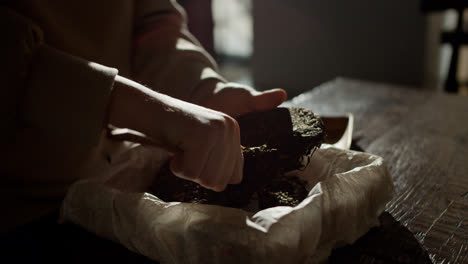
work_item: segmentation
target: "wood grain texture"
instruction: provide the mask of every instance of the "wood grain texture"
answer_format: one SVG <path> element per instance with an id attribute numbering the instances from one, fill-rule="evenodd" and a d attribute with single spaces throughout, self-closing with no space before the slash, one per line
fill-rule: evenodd
<path id="1" fill-rule="evenodd" d="M 395 194 L 393 199 L 387 206 L 387 211 L 411 231 L 428 251 L 433 263 L 468 263 L 468 97 L 436 93 L 389 85 L 340 78 L 322 85 L 289 101 L 286 105 L 308 108 L 321 115 L 337 115 L 350 112 L 355 115 L 355 138 L 357 145 L 366 151 L 383 157 L 386 161 L 395 184 Z"/>

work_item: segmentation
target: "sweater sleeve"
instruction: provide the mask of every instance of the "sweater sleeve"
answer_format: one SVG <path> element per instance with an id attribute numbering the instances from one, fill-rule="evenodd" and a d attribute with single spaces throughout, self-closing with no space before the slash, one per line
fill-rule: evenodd
<path id="1" fill-rule="evenodd" d="M 2 136 L 10 137 L 15 135 L 15 127 L 33 127 L 43 134 L 55 138 L 72 138 L 81 144 L 92 146 L 96 144 L 103 126 L 110 92 L 117 70 L 78 58 L 53 48 L 44 43 L 42 30 L 31 21 L 7 8 L 0 7 L 0 26 L 3 33 L 3 40 L 0 46 L 1 58 L 7 58 L 0 61 L 2 84 L 3 103 L 0 109 L 0 114 L 5 121 L 2 125 Z"/>
<path id="2" fill-rule="evenodd" d="M 217 72 L 217 66 L 215 62 L 194 37 L 188 32 L 186 24 L 186 16 L 184 10 L 173 0 L 156 1 L 152 0 L 137 0 L 135 11 L 135 25 L 133 65 L 133 77 L 139 82 L 159 92 L 184 100 L 188 101 L 197 96 L 197 88 L 201 82 L 209 80 L 220 81 L 225 81 Z"/>

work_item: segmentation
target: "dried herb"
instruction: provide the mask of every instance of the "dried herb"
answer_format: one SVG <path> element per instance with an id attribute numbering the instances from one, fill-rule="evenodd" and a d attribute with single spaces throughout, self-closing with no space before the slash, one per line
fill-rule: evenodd
<path id="1" fill-rule="evenodd" d="M 324 127 L 322 121 L 309 110 L 298 108 L 277 108 L 271 111 L 248 114 L 239 118 L 238 122 L 241 130 L 241 143 L 243 147 L 244 162 L 243 181 L 237 185 L 229 185 L 224 192 L 216 192 L 206 189 L 195 183 L 181 179 L 173 175 L 167 163 L 160 171 L 152 185 L 151 190 L 158 197 L 165 201 L 174 201 L 212 204 L 240 208 L 248 205 L 254 193 L 258 194 L 260 208 L 282 205 L 295 206 L 307 196 L 307 192 L 305 188 L 305 183 L 294 177 L 283 177 L 284 172 L 300 169 L 304 166 L 303 158 L 309 154 L 322 143 L 324 136 Z"/>

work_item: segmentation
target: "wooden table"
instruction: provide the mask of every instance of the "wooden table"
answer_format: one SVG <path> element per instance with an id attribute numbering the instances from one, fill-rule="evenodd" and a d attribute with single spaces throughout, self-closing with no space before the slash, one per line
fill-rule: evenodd
<path id="1" fill-rule="evenodd" d="M 468 263 L 468 97 L 458 96 L 412 89 L 389 85 L 340 78 L 324 84 L 317 88 L 293 98 L 287 105 L 308 108 L 321 115 L 337 115 L 349 112 L 355 114 L 354 138 L 357 144 L 367 152 L 381 156 L 385 159 L 395 184 L 395 196 L 387 206 L 387 211 L 408 228 L 428 251 L 434 263 Z"/>

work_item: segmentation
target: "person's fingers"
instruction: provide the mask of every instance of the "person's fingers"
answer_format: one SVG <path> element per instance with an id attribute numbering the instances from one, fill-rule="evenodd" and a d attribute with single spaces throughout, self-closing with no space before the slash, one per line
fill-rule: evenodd
<path id="1" fill-rule="evenodd" d="M 206 188 L 219 192 L 225 189 L 227 184 L 226 168 L 231 167 L 231 165 L 226 156 L 227 152 L 223 151 L 214 151 L 208 159 L 205 167 L 201 174 L 200 178 L 197 182 Z"/>
<path id="2" fill-rule="evenodd" d="M 276 107 L 282 103 L 287 99 L 287 95 L 285 91 L 282 89 L 271 89 L 273 90 L 269 90 L 261 92 L 251 97 L 251 109 L 255 111 L 264 111 L 269 110 Z"/>
<path id="3" fill-rule="evenodd" d="M 189 180 L 188 179 L 188 178 L 184 176 L 183 170 L 184 166 L 184 162 L 183 153 L 178 153 L 171 158 L 170 163 L 170 169 L 175 176 L 185 179 Z"/>
<path id="4" fill-rule="evenodd" d="M 198 183 L 206 188 L 216 191 L 223 191 L 229 183 L 234 174 L 233 172 L 237 165 L 236 165 L 242 157 L 240 146 L 240 130 L 238 124 L 233 118 L 226 116 L 224 124 L 223 132 L 216 135 L 221 137 L 210 138 L 216 142 L 208 155 L 200 176 L 196 181 Z M 239 177 L 237 174 L 235 177 Z"/>
<path id="5" fill-rule="evenodd" d="M 207 159 L 209 151 L 198 151 L 203 148 L 195 146 L 190 148 L 186 148 L 183 152 L 179 152 L 173 156 L 170 162 L 170 168 L 173 173 L 177 176 L 184 179 L 191 180 L 197 180 L 200 176 Z"/>
<path id="6" fill-rule="evenodd" d="M 201 174 L 201 177 L 199 183 L 204 186 L 215 191 L 223 191 L 233 176 L 233 171 L 239 161 L 238 161 L 241 156 L 239 127 L 236 121 L 232 119 L 231 122 L 227 122 L 227 126 L 229 127 L 223 135 L 222 142 L 214 147 L 208 158 L 205 166 Z"/>
<path id="7" fill-rule="evenodd" d="M 244 159 L 241 151 L 240 156 L 239 158 L 238 158 L 233 170 L 233 173 L 230 179 L 229 184 L 240 184 L 242 181 L 243 177 L 243 173 Z"/>
<path id="8" fill-rule="evenodd" d="M 232 157 L 230 157 L 230 161 L 232 161 L 232 167 L 227 172 L 231 172 L 231 176 L 227 178 L 227 183 L 230 184 L 238 184 L 242 181 L 243 171 L 243 163 L 244 161 L 242 151 L 242 147 L 240 144 L 240 128 L 237 122 L 235 122 L 235 131 L 234 129 L 235 135 L 235 141 L 234 141 L 232 153 Z"/>

